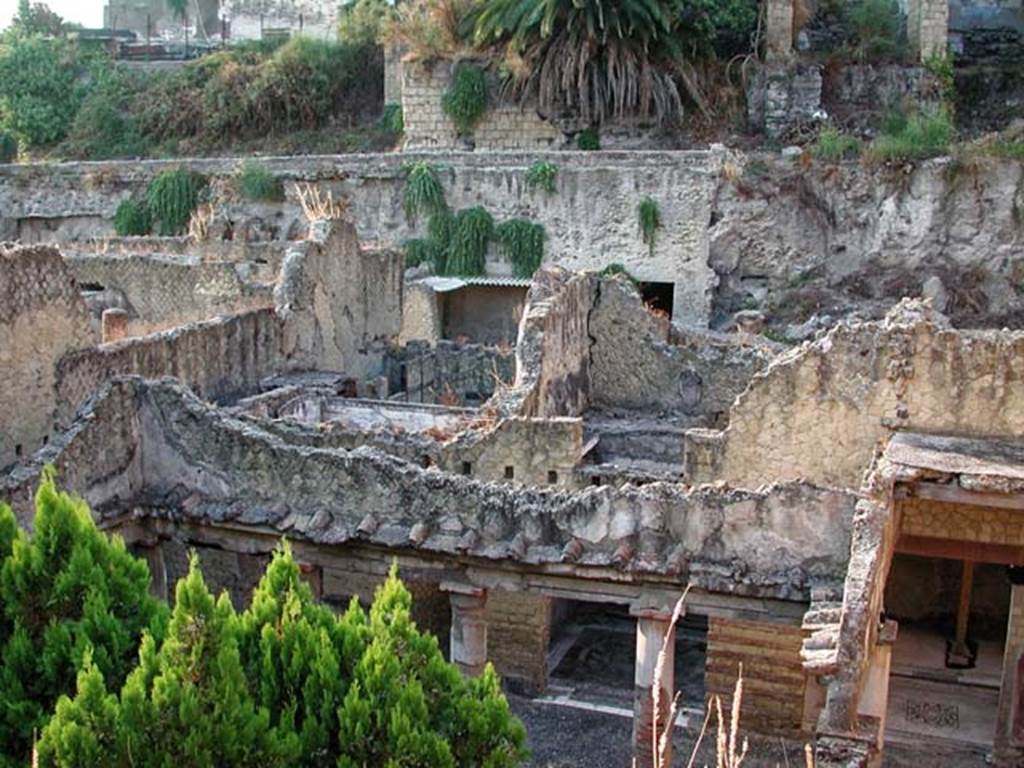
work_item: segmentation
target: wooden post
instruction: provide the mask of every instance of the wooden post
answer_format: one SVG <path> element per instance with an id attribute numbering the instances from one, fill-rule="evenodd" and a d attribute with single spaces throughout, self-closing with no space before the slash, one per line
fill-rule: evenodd
<path id="1" fill-rule="evenodd" d="M 967 644 L 967 637 L 971 597 L 973 586 L 974 562 L 970 560 L 964 560 L 962 570 L 956 620 L 955 636 L 952 646 L 947 654 L 947 666 L 954 668 L 963 668 L 972 666 L 973 656 Z"/>

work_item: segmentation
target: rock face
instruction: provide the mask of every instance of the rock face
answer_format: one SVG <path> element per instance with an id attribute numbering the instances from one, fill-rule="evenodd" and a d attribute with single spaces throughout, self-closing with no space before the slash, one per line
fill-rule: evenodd
<path id="1" fill-rule="evenodd" d="M 772 325 L 801 324 L 818 312 L 840 317 L 855 311 L 862 316 L 880 317 L 889 306 L 905 296 L 922 296 L 924 281 L 936 275 L 948 291 L 946 311 L 956 326 L 1000 326 L 1014 323 L 1024 310 L 1024 239 L 1020 223 L 1024 204 L 1024 165 L 1014 162 L 934 160 L 906 169 L 866 169 L 856 164 L 800 166 L 749 159 L 743 170 L 720 183 L 714 203 L 710 233 L 710 264 L 719 277 L 712 323 L 724 323 L 734 311 L 754 305 L 766 313 Z"/>

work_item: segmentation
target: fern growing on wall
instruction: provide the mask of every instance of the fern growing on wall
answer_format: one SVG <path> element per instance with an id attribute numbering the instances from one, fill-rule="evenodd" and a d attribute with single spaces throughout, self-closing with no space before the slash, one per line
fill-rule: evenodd
<path id="1" fill-rule="evenodd" d="M 656 238 L 656 234 L 661 225 L 659 208 L 657 202 L 649 197 L 645 197 L 640 203 L 638 208 L 639 224 L 643 242 L 648 245 L 650 252 L 653 254 Z"/>
<path id="2" fill-rule="evenodd" d="M 438 178 L 437 171 L 433 165 L 425 161 L 418 161 L 407 166 L 406 184 L 404 194 L 404 205 L 406 216 L 410 221 L 414 221 L 419 214 L 433 215 L 444 210 L 446 206 L 443 188 Z"/>
<path id="3" fill-rule="evenodd" d="M 454 217 L 449 246 L 447 250 L 444 273 L 453 276 L 478 276 L 484 274 L 487 247 L 494 233 L 494 224 L 492 216 L 482 206 L 461 211 Z"/>
<path id="4" fill-rule="evenodd" d="M 495 238 L 499 244 L 503 253 L 513 264 L 513 272 L 516 277 L 527 278 L 531 277 L 541 264 L 543 257 L 545 231 L 543 225 L 524 219 L 514 219 L 501 223 L 495 230 Z"/>
<path id="5" fill-rule="evenodd" d="M 115 212 L 113 222 L 115 231 L 118 236 L 143 236 L 149 234 L 152 224 L 152 218 L 145 202 L 132 199 L 128 199 L 121 202 Z"/>
<path id="6" fill-rule="evenodd" d="M 556 190 L 556 182 L 558 171 L 557 165 L 544 161 L 539 161 L 532 164 L 526 173 L 525 179 L 528 187 L 532 190 L 538 188 L 549 194 L 553 194 Z"/>
<path id="7" fill-rule="evenodd" d="M 146 196 L 146 203 L 153 217 L 158 223 L 158 233 L 163 236 L 171 236 L 184 234 L 193 211 L 200 201 L 200 196 L 206 184 L 204 177 L 186 168 L 176 168 L 163 171 L 152 180 L 147 189 Z"/>
<path id="8" fill-rule="evenodd" d="M 598 132 L 593 129 L 585 129 L 577 134 L 576 138 L 577 148 L 582 151 L 596 151 L 600 149 L 600 141 Z"/>
<path id="9" fill-rule="evenodd" d="M 404 246 L 406 268 L 414 268 L 427 263 L 437 273 L 440 252 L 434 240 L 417 238 L 405 241 Z"/>
<path id="10" fill-rule="evenodd" d="M 451 82 L 442 99 L 442 108 L 446 115 L 452 120 L 460 134 L 470 134 L 487 110 L 487 88 L 485 72 L 479 66 L 467 63 L 460 63 L 455 68 Z"/>

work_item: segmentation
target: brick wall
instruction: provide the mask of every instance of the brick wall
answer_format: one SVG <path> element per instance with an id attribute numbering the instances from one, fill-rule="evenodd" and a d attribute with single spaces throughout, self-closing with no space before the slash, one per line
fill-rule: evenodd
<path id="1" fill-rule="evenodd" d="M 464 145 L 455 126 L 442 109 L 442 98 L 450 83 L 456 62 L 449 60 L 421 62 L 407 58 L 402 63 L 402 100 L 404 125 L 405 149 L 454 149 Z M 494 96 L 498 85 L 492 82 L 490 89 L 491 101 L 485 114 L 467 139 L 477 149 L 550 149 L 563 141 L 561 132 L 529 109 L 522 109 L 516 105 L 498 102 Z"/>
<path id="2" fill-rule="evenodd" d="M 900 534 L 905 535 L 1015 546 L 1024 546 L 1024 521 L 1016 510 L 948 503 L 919 499 L 908 499 L 900 503 Z"/>
<path id="3" fill-rule="evenodd" d="M 743 695 L 740 728 L 762 733 L 791 735 L 800 731 L 803 714 L 806 680 L 800 657 L 802 633 L 799 627 L 748 621 L 729 620 L 711 617 L 708 626 L 705 687 L 707 698 L 716 695 L 721 697 L 724 712 L 730 705 L 740 665 L 743 669 Z"/>
<path id="4" fill-rule="evenodd" d="M 488 594 L 486 609 L 486 619 L 488 623 L 488 657 L 505 682 L 531 693 L 544 691 L 547 680 L 547 658 L 551 620 L 551 598 L 527 593 L 519 593 L 491 590 Z"/>

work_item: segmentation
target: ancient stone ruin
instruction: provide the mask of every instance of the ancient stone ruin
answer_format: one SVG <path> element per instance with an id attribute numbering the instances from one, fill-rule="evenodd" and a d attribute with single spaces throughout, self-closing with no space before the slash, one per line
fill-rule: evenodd
<path id="1" fill-rule="evenodd" d="M 190 236 L 116 236 L 114 213 L 179 161 L 114 161 L 0 166 L 0 495 L 31 528 L 33 495 L 46 465 L 151 567 L 154 591 L 167 599 L 194 548 L 211 583 L 243 605 L 277 544 L 287 538 L 318 598 L 333 606 L 370 598 L 394 561 L 415 597 L 414 614 L 467 676 L 492 661 L 509 692 L 542 705 L 630 718 L 636 766 L 652 767 L 653 688 L 681 693 L 680 731 L 698 729 L 713 695 L 728 703 L 743 676 L 742 728 L 800 764 L 807 743 L 819 768 L 877 766 L 886 755 L 950 765 L 1024 765 L 1024 167 L 1020 160 L 938 158 L 898 167 L 801 163 L 797 156 L 709 147 L 676 151 L 625 129 L 605 152 L 567 150 L 565 124 L 509 103 L 497 104 L 467 137 L 439 107 L 456 63 L 419 61 L 389 50 L 390 75 L 406 111 L 403 152 L 262 159 L 285 192 L 275 203 L 224 199 Z M 748 82 L 747 116 L 774 140 L 835 102 L 852 112 L 894 87 L 928 92 L 927 59 L 948 46 L 949 3 L 908 0 L 904 20 L 916 61 L 900 72 L 844 72 L 823 101 L 823 70 L 795 54 L 793 1 L 766 0 L 763 17 L 765 55 Z M 480 275 L 452 275 L 407 261 L 408 243 L 425 233 L 406 196 L 412 166 L 430 167 L 452 211 L 485 208 L 496 222 L 526 218 L 543 226 L 543 260 L 528 277 L 507 251 L 490 243 Z M 216 190 L 238 172 L 235 158 L 195 158 L 186 163 Z M 659 204 L 658 233 L 647 242 L 638 231 L 637 204 L 642 195 Z M 558 168 L 547 193 L 528 182 L 528 172 L 542 161 Z M 255 3 L 228 4 L 239 30 L 258 23 Z M 311 2 L 304 24 L 333 29 L 333 11 Z M 287 4 L 277 4 L 279 26 L 296 26 Z M 767 751 L 752 764 L 782 764 Z M 683 618 L 671 619 L 684 590 Z"/>

